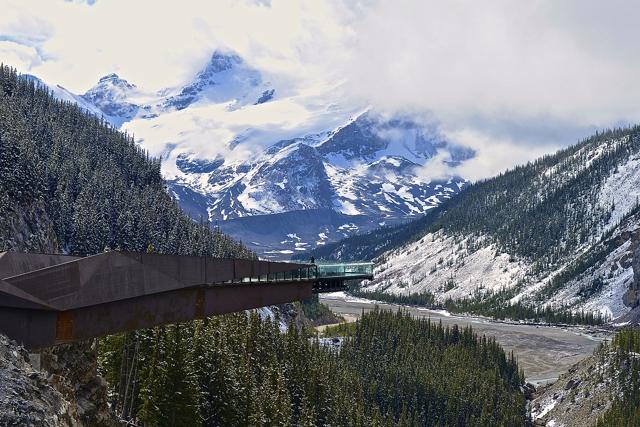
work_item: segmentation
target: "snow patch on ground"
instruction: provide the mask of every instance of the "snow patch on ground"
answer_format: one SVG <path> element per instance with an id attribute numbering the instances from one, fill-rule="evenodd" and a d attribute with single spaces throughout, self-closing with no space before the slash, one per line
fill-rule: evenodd
<path id="1" fill-rule="evenodd" d="M 640 198 L 640 155 L 634 155 L 627 163 L 620 165 L 615 173 L 606 179 L 598 194 L 598 205 L 608 210 L 613 205 L 615 205 L 611 218 L 603 230 L 607 230 L 619 223 L 622 219 L 638 202 Z"/>
<path id="2" fill-rule="evenodd" d="M 498 253 L 492 244 L 471 252 L 468 238 L 455 238 L 440 231 L 436 233 L 429 233 L 420 240 L 385 255 L 374 271 L 375 278 L 367 288 L 398 294 L 420 293 L 426 291 L 433 292 L 441 301 L 450 297 L 456 299 L 469 297 L 478 292 L 496 291 L 514 286 L 524 275 L 528 268 L 527 264 L 504 253 Z"/>
<path id="3" fill-rule="evenodd" d="M 262 320 L 268 320 L 272 321 L 272 322 L 276 320 L 276 316 L 273 310 L 269 307 L 263 307 L 261 308 L 255 309 Z M 279 330 L 283 333 L 287 331 L 288 327 L 284 320 L 280 319 L 278 324 Z"/>
<path id="4" fill-rule="evenodd" d="M 543 406 L 539 412 L 532 411 L 532 415 L 531 413 L 533 419 L 539 419 L 543 417 L 548 413 L 557 405 L 557 401 L 556 400 L 552 400 L 548 402 L 546 402 L 545 406 Z"/>
<path id="5" fill-rule="evenodd" d="M 630 310 L 624 305 L 621 299 L 633 280 L 633 270 L 630 265 L 625 268 L 621 263 L 623 257 L 629 253 L 630 242 L 626 242 L 610 253 L 604 261 L 593 271 L 588 271 L 587 274 L 571 281 L 550 299 L 547 304 L 555 305 L 570 304 L 579 304 L 580 309 L 589 312 L 599 311 L 615 318 L 621 316 Z M 603 282 L 602 290 L 585 301 L 581 301 L 579 292 L 592 284 L 596 279 Z"/>

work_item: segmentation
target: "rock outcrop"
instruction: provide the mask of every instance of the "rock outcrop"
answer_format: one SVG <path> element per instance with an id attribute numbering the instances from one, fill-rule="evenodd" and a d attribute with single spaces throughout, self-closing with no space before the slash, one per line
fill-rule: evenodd
<path id="1" fill-rule="evenodd" d="M 92 340 L 68 345 L 60 345 L 46 350 L 41 353 L 41 363 L 42 369 L 50 374 L 56 381 L 60 388 L 64 389 L 76 405 L 77 416 L 83 425 L 98 426 L 115 426 L 119 424 L 115 414 L 110 410 L 107 397 L 108 387 L 106 381 L 97 373 L 97 351 L 95 347 L 96 341 Z"/>
<path id="2" fill-rule="evenodd" d="M 632 256 L 631 263 L 633 270 L 633 281 L 630 286 L 628 291 L 623 295 L 623 301 L 625 305 L 634 309 L 640 306 L 640 230 L 637 230 L 631 238 L 631 250 Z"/>
<path id="3" fill-rule="evenodd" d="M 19 206 L 4 212 L 2 217 L 0 217 L 0 250 L 8 250 L 25 251 L 45 253 L 58 253 L 58 245 L 52 222 L 41 204 L 35 204 L 28 207 Z"/>
<path id="4" fill-rule="evenodd" d="M 62 392 L 55 386 L 56 378 L 34 369 L 29 361 L 28 353 L 4 336 L 0 334 L 0 425 L 5 426 L 77 426 L 82 425 L 76 409 L 76 403 Z"/>
<path id="5" fill-rule="evenodd" d="M 35 369 L 30 360 L 28 352 L 3 335 L 0 335 L 0 426 L 118 426 L 119 422 L 109 407 L 107 401 L 107 384 L 97 373 L 96 350 L 90 342 L 52 348 L 44 351 L 39 355 L 40 365 L 39 369 Z"/>
<path id="6" fill-rule="evenodd" d="M 596 421 L 608 410 L 611 404 L 611 396 L 616 387 L 614 376 L 607 374 L 608 367 L 606 354 L 597 352 L 574 365 L 554 383 L 538 389 L 531 404 L 531 414 L 535 426 L 585 427 L 595 425 Z"/>

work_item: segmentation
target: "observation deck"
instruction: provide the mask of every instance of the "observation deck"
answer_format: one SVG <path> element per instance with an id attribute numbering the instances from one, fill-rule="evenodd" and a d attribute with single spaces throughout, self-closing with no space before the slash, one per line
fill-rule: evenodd
<path id="1" fill-rule="evenodd" d="M 346 281 L 372 279 L 373 263 L 321 264 L 308 264 L 254 260 L 149 254 L 113 251 L 87 257 L 6 252 L 0 252 L 0 331 L 28 348 L 40 348 L 165 324 L 204 318 L 215 315 L 308 299 L 314 293 L 329 292 L 346 289 Z"/>

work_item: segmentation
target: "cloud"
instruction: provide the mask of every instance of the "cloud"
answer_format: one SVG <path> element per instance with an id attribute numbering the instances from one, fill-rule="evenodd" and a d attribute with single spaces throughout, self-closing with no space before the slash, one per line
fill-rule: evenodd
<path id="1" fill-rule="evenodd" d="M 415 108 L 433 110 L 442 121 L 465 120 L 470 117 L 502 117 L 510 120 L 535 118 L 545 116 L 597 125 L 605 125 L 620 119 L 637 118 L 640 108 L 637 102 L 640 86 L 633 84 L 640 67 L 640 47 L 636 42 L 640 36 L 640 28 L 629 23 L 625 37 L 604 37 L 595 42 L 593 26 L 604 34 L 618 32 L 619 21 L 613 19 L 602 21 L 600 11 L 628 22 L 626 17 L 640 12 L 640 4 L 616 7 L 608 3 L 590 1 L 556 2 L 551 0 L 522 3 L 509 1 L 470 2 L 454 0 L 448 2 L 400 0 L 376 3 L 354 27 L 359 39 L 348 64 L 348 75 L 354 93 L 390 109 Z M 566 3 L 592 11 L 571 15 Z M 619 55 L 621 48 L 627 54 Z"/>
<path id="2" fill-rule="evenodd" d="M 23 70 L 28 70 L 40 65 L 42 61 L 36 49 L 32 47 L 27 46 L 11 41 L 0 41 L 0 62 L 19 68 Z"/>
<path id="3" fill-rule="evenodd" d="M 447 139 L 456 144 L 474 149 L 476 153 L 474 157 L 455 167 L 446 167 L 446 165 L 437 165 L 437 158 L 432 166 L 440 174 L 440 178 L 452 176 L 458 176 L 473 181 L 496 175 L 502 172 L 507 168 L 515 165 L 522 164 L 548 153 L 558 150 L 562 146 L 543 144 L 519 144 L 510 139 L 491 137 L 472 128 L 463 128 L 446 132 Z M 433 173 L 428 166 L 424 168 L 424 173 L 428 175 Z"/>
<path id="4" fill-rule="evenodd" d="M 480 158 L 450 172 L 476 177 L 491 175 L 507 167 L 577 141 L 599 128 L 637 122 L 640 118 L 640 87 L 636 82 L 640 69 L 640 28 L 633 23 L 640 10 L 640 3 L 632 2 L 565 1 L 541 0 L 523 3 L 506 0 L 479 2 L 453 0 L 445 2 L 430 0 L 418 1 L 398 0 L 393 2 L 376 2 L 364 11 L 361 19 L 353 22 L 353 31 L 357 37 L 344 71 L 352 96 L 369 101 L 376 109 L 429 111 L 440 123 L 447 137 L 476 149 Z"/>
<path id="5" fill-rule="evenodd" d="M 7 10 L 11 12 L 0 17 L 0 36 L 17 37 L 26 44 L 46 52 L 50 60 L 28 70 L 76 92 L 83 92 L 94 84 L 103 75 L 114 72 L 148 90 L 156 90 L 184 83 L 207 62 L 215 48 L 232 48 L 248 61 L 268 73 L 290 80 L 295 76 L 307 78 L 323 74 L 317 71 L 314 63 L 324 63 L 335 45 L 343 40 L 344 29 L 335 18 L 335 11 L 331 2 L 275 1 L 271 3 L 226 0 L 214 1 L 182 0 L 178 2 L 160 2 L 149 0 L 132 1 L 122 0 L 99 1 L 90 6 L 81 2 L 41 2 L 34 0 L 8 0 Z"/>
<path id="6" fill-rule="evenodd" d="M 115 72 L 148 91 L 182 84 L 201 68 L 215 48 L 231 48 L 260 70 L 279 87 L 303 93 L 338 87 L 354 105 L 368 104 L 380 112 L 426 117 L 439 125 L 439 132 L 456 144 L 465 144 L 477 151 L 479 158 L 449 172 L 471 177 L 483 177 L 581 139 L 599 128 L 640 121 L 640 85 L 635 83 L 640 71 L 640 27 L 634 22 L 640 11 L 640 3 L 617 0 L 606 2 L 594 0 L 473 1 L 465 0 L 410 0 L 353 2 L 346 0 L 201 1 L 191 0 L 172 2 L 114 0 L 91 2 L 42 2 L 34 0 L 5 0 L 0 18 L 0 59 L 76 92 L 83 92 L 105 74 Z M 430 164 L 436 172 L 443 168 Z"/>

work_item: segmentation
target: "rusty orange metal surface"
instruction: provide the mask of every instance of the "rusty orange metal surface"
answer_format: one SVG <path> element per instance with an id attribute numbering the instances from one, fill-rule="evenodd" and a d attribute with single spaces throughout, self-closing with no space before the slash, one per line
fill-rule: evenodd
<path id="1" fill-rule="evenodd" d="M 73 313 L 69 311 L 57 312 L 56 323 L 56 342 L 61 343 L 74 341 L 73 326 Z"/>

